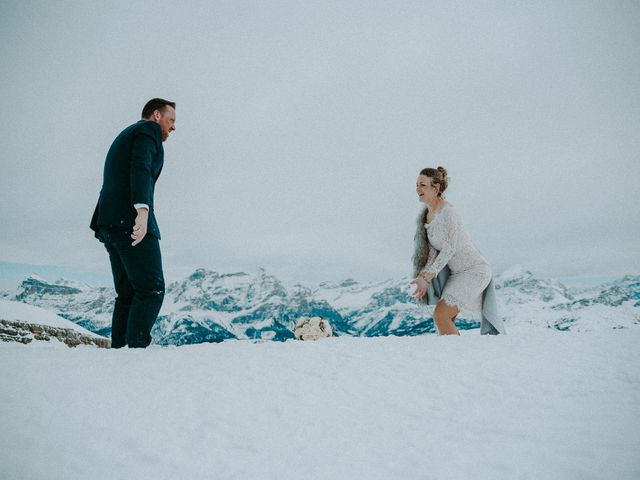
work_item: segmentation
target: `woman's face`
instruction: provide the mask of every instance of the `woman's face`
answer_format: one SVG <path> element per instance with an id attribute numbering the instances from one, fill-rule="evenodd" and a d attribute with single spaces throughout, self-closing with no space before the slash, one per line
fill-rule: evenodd
<path id="1" fill-rule="evenodd" d="M 430 202 L 436 198 L 438 193 L 438 187 L 433 185 L 431 181 L 431 178 L 425 175 L 419 175 L 417 179 L 416 186 L 416 192 L 418 195 L 420 202 L 425 203 Z"/>

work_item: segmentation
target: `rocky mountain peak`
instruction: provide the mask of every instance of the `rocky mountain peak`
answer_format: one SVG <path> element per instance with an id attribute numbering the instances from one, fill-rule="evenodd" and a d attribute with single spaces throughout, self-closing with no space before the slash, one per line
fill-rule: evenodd
<path id="1" fill-rule="evenodd" d="M 544 302 L 553 302 L 553 303 L 570 301 L 574 300 L 574 296 L 567 287 L 558 281 L 554 280 L 541 279 L 537 277 L 530 271 L 519 265 L 508 269 L 496 278 L 496 290 L 510 290 L 515 293 L 516 297 L 519 295 L 526 297 L 534 297 Z"/>
<path id="2" fill-rule="evenodd" d="M 32 274 L 21 283 L 16 294 L 16 299 L 21 301 L 30 296 L 42 297 L 48 295 L 74 295 L 82 292 L 80 288 L 62 283 L 50 283 L 38 275 Z"/>

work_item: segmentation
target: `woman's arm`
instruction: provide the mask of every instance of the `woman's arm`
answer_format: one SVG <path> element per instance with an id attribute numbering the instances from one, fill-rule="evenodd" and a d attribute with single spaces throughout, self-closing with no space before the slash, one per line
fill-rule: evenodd
<path id="1" fill-rule="evenodd" d="M 442 212 L 443 218 L 440 219 L 443 223 L 442 227 L 444 228 L 446 241 L 442 249 L 437 255 L 433 261 L 424 271 L 435 276 L 440 272 L 449 261 L 455 252 L 456 251 L 460 228 L 461 221 L 457 214 L 450 208 Z M 431 257 L 431 252 L 429 254 Z"/>

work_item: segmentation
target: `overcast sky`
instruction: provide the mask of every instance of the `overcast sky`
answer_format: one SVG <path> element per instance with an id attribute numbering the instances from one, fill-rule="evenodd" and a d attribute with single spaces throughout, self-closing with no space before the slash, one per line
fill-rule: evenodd
<path id="1" fill-rule="evenodd" d="M 254 270 L 260 266 L 282 277 L 303 281 L 338 280 L 348 277 L 371 280 L 408 276 L 418 204 L 414 184 L 421 167 L 444 165 L 452 177 L 447 197 L 459 210 L 474 242 L 498 272 L 517 262 L 544 276 L 640 273 L 640 257 L 640 1 L 354 2 L 347 1 L 53 2 L 0 1 L 0 96 L 3 114 L 0 142 L 0 262 L 56 265 L 108 274 L 108 256 L 88 227 L 101 185 L 104 158 L 112 140 L 122 129 L 138 120 L 143 103 L 156 95 L 177 102 L 177 129 L 165 144 L 165 167 L 156 186 L 156 213 L 163 237 L 161 245 L 167 279 L 172 281 L 200 266 L 220 271 Z"/>

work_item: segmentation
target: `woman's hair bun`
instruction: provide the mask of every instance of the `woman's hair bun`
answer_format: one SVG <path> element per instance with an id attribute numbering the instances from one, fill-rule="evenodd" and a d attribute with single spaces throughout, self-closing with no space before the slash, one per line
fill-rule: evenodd
<path id="1" fill-rule="evenodd" d="M 448 183 L 450 179 L 447 175 L 447 169 L 441 166 L 436 167 L 438 168 L 424 168 L 420 173 L 420 175 L 424 175 L 432 179 L 431 181 L 433 185 L 438 185 L 439 193 L 438 191 L 438 196 L 442 196 L 442 193 L 447 189 Z"/>

